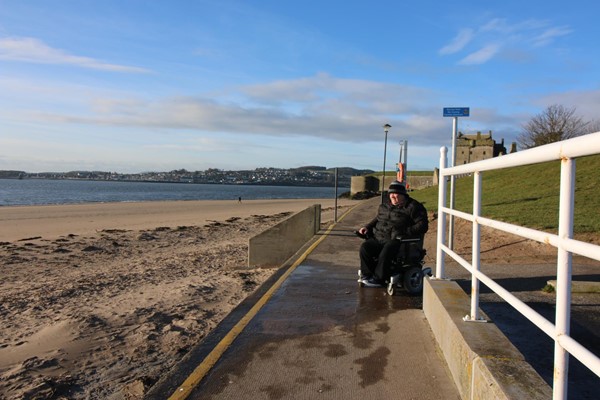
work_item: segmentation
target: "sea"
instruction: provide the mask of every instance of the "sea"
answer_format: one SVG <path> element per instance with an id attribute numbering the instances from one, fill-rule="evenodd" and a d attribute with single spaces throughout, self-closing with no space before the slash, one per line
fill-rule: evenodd
<path id="1" fill-rule="evenodd" d="M 70 180 L 20 179 L 0 179 L 0 206 L 47 205 L 112 202 L 164 201 L 169 200 L 236 200 L 240 198 L 248 200 L 259 199 L 287 199 L 334 198 L 336 194 L 336 189 L 332 187 L 265 186 L 261 185 L 194 184 L 190 183 L 173 183 L 151 182 Z M 349 191 L 349 187 L 337 187 L 338 195 Z"/>

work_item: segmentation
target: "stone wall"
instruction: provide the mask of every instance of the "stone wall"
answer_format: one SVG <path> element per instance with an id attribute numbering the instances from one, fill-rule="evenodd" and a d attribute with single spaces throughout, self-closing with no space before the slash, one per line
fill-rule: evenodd
<path id="1" fill-rule="evenodd" d="M 386 191 L 390 183 L 395 180 L 395 177 L 386 175 L 384 183 L 385 188 L 380 187 L 382 183 L 381 176 L 379 178 L 371 176 L 355 176 L 351 178 L 351 195 L 365 191 L 370 192 L 380 192 L 382 189 Z M 411 175 L 407 177 L 408 188 L 414 190 L 426 188 L 437 184 L 437 176 L 434 170 L 434 175 L 420 176 L 415 176 Z"/>
<path id="2" fill-rule="evenodd" d="M 379 184 L 380 180 L 373 176 L 352 176 L 351 179 L 351 194 L 362 192 L 375 192 L 379 191 Z"/>
<path id="3" fill-rule="evenodd" d="M 423 310 L 457 387 L 463 399 L 485 400 L 489 399 L 508 400 L 519 400 L 524 399 L 539 400 L 552 398 L 552 389 L 526 361 L 524 357 L 493 322 L 464 322 L 463 317 L 470 314 L 470 299 L 456 282 L 428 278 L 424 280 Z M 482 317 L 488 319 L 483 312 L 481 312 Z"/>
<path id="4" fill-rule="evenodd" d="M 295 214 L 267 230 L 249 239 L 248 258 L 248 265 L 250 268 L 259 267 L 278 267 L 293 255 L 315 235 L 320 230 L 321 216 L 321 208 L 320 204 L 316 204 Z"/>

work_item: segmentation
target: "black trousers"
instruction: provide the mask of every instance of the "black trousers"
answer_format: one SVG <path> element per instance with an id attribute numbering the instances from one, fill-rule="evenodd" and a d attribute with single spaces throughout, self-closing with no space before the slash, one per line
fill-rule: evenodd
<path id="1" fill-rule="evenodd" d="M 390 263 L 397 255 L 400 249 L 401 244 L 400 240 L 393 239 L 389 241 L 381 242 L 373 238 L 371 238 L 364 241 L 361 246 L 359 252 L 361 267 L 361 274 L 369 276 L 374 276 L 381 280 L 388 280 L 390 277 Z"/>

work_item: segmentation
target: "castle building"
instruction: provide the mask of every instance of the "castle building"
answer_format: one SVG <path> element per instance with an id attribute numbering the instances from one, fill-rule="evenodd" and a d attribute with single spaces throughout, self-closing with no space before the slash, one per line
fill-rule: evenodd
<path id="1" fill-rule="evenodd" d="M 500 143 L 496 143 L 492 137 L 492 133 L 490 130 L 488 134 L 483 134 L 480 132 L 474 135 L 467 135 L 459 132 L 456 143 L 456 166 L 473 162 L 487 159 L 506 154 L 508 153 L 504 144 L 504 139 L 502 139 Z M 516 151 L 516 144 L 511 145 L 511 153 Z"/>

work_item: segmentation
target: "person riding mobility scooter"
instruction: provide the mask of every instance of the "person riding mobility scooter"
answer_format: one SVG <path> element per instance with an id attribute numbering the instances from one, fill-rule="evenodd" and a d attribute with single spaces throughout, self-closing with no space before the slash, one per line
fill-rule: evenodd
<path id="1" fill-rule="evenodd" d="M 397 289 L 402 288 L 410 294 L 420 294 L 423 289 L 423 280 L 425 276 L 432 276 L 432 269 L 429 267 L 424 267 L 424 258 L 426 251 L 422 246 L 422 240 L 417 238 L 415 239 L 403 239 L 400 237 L 396 238 L 402 243 L 396 255 L 390 262 L 389 267 L 390 277 L 384 281 L 388 294 L 393 296 Z M 360 287 L 366 286 L 369 277 L 364 275 L 360 268 L 358 271 L 358 283 Z M 357 230 L 356 235 L 366 240 L 367 236 L 359 234 Z"/>
<path id="2" fill-rule="evenodd" d="M 359 286 L 380 287 L 387 286 L 388 292 L 391 296 L 398 287 L 402 287 L 410 293 L 421 293 L 423 285 L 423 278 L 425 274 L 431 274 L 431 268 L 423 269 L 423 261 L 425 254 L 423 247 L 423 238 L 428 229 L 427 211 L 423 205 L 409 196 L 403 184 L 395 181 L 388 187 L 389 201 L 379 205 L 376 217 L 363 227 L 356 231 L 357 235 L 365 239 L 360 248 L 359 254 L 361 266 L 359 272 Z"/>

